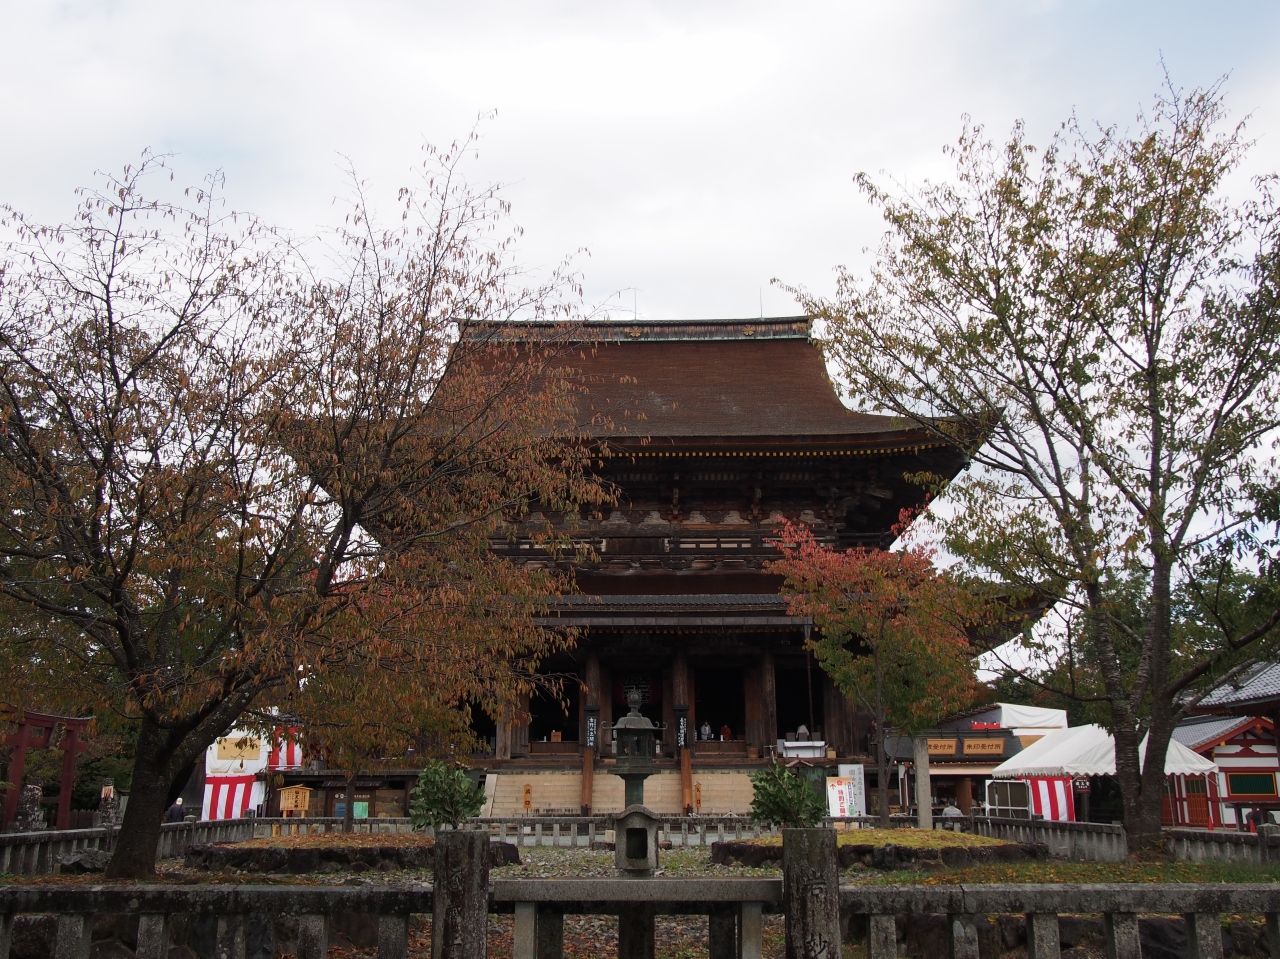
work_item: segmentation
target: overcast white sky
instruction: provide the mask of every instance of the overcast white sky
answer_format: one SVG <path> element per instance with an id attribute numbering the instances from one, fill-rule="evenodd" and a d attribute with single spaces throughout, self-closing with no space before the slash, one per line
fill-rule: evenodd
<path id="1" fill-rule="evenodd" d="M 1229 101 L 1236 118 L 1251 114 L 1255 171 L 1280 169 L 1280 4 L 1269 2 L 1194 3 L 1006 2 L 753 3 L 749 2 L 440 3 L 420 2 L 19 2 L 0 1 L 0 138 L 0 199 L 47 219 L 66 218 L 73 208 L 72 190 L 102 168 L 117 169 L 147 147 L 176 154 L 180 178 L 224 169 L 232 203 L 302 233 L 334 220 L 333 198 L 344 191 L 341 155 L 347 155 L 387 198 L 408 178 L 423 140 L 443 143 L 466 133 L 479 112 L 494 109 L 472 178 L 508 181 L 528 265 L 547 266 L 581 246 L 589 301 L 632 287 L 643 317 L 755 316 L 786 314 L 797 308 L 770 277 L 828 290 L 835 263 L 856 264 L 881 229 L 850 181 L 859 169 L 914 181 L 948 172 L 940 147 L 954 140 L 966 112 L 1000 136 L 1020 117 L 1041 142 L 1074 107 L 1083 117 L 1125 124 L 1161 84 L 1161 55 L 1177 83 L 1191 87 L 1230 73 Z"/>

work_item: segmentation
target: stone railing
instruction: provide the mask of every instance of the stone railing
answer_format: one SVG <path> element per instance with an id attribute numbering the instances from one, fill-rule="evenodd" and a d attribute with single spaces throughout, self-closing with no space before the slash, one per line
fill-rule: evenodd
<path id="1" fill-rule="evenodd" d="M 1271 956 L 1280 955 L 1280 886 L 1273 884 L 1168 884 L 978 885 L 921 887 L 847 886 L 840 889 L 842 912 L 851 917 L 864 917 L 860 925 L 867 930 L 867 959 L 899 959 L 896 916 L 947 915 L 952 959 L 979 959 L 976 916 L 1019 914 L 1026 916 L 1027 954 L 1034 959 L 1060 959 L 1059 914 L 1102 914 L 1108 959 L 1141 959 L 1138 916 L 1181 914 L 1185 919 L 1190 959 L 1223 959 L 1221 914 L 1260 913 L 1266 915 L 1266 935 Z"/>
<path id="2" fill-rule="evenodd" d="M 342 832 L 345 821 L 342 817 L 260 817 L 253 820 L 253 837 L 258 838 L 286 835 L 309 835 Z M 358 834 L 391 834 L 412 832 L 412 827 L 407 817 L 358 818 L 353 820 L 353 831 Z"/>
<path id="3" fill-rule="evenodd" d="M 1280 862 L 1280 826 L 1262 825 L 1257 834 L 1225 830 L 1208 831 L 1177 828 L 1166 830 L 1170 849 L 1175 859 L 1193 861 L 1215 860 L 1220 861 L 1257 863 Z"/>
<path id="4" fill-rule="evenodd" d="M 604 815 L 588 817 L 479 818 L 467 821 L 469 828 L 487 829 L 491 837 L 522 846 L 591 847 L 593 843 L 613 841 L 614 816 Z M 741 816 L 711 816 L 707 817 L 662 817 L 658 829 L 658 841 L 674 848 L 708 846 L 715 842 L 749 839 L 779 834 L 774 826 L 755 824 Z"/>
<path id="5" fill-rule="evenodd" d="M 0 885 L 0 957 L 7 957 L 15 916 L 32 914 L 57 916 L 50 954 L 63 959 L 86 959 L 95 915 L 138 916 L 136 959 L 164 959 L 174 933 L 177 916 L 203 916 L 213 942 L 203 944 L 207 952 L 230 959 L 243 959 L 250 916 L 294 917 L 297 941 L 290 944 L 299 959 L 322 959 L 327 953 L 331 917 L 354 914 L 374 919 L 379 957 L 403 959 L 407 952 L 410 915 L 435 913 L 448 904 L 436 903 L 432 888 L 424 884 L 346 886 L 204 886 L 43 884 L 36 886 Z M 837 892 L 844 923 L 867 937 L 867 959 L 898 959 L 898 916 L 946 915 L 951 959 L 978 959 L 977 915 L 1025 915 L 1028 953 L 1036 959 L 1060 959 L 1059 915 L 1102 915 L 1108 954 L 1116 959 L 1140 959 L 1139 915 L 1184 915 L 1191 959 L 1222 959 L 1221 914 L 1263 913 L 1270 955 L 1280 955 L 1280 887 L 1274 884 L 1102 884 L 1076 885 L 846 886 Z M 647 879 L 592 879 L 496 880 L 477 904 L 483 911 L 514 913 L 514 957 L 526 959 L 560 954 L 564 915 L 577 913 L 619 915 L 621 936 L 632 944 L 651 936 L 653 915 L 708 914 L 711 956 L 760 957 L 762 915 L 786 910 L 794 897 L 784 899 L 782 880 L 749 878 Z M 804 942 L 829 943 L 832 930 L 813 929 L 813 916 L 800 909 L 787 916 L 788 954 L 803 956 L 824 954 L 805 949 Z M 469 941 L 486 934 L 484 922 L 469 927 Z M 442 956 L 476 955 L 457 943 Z"/>
<path id="6" fill-rule="evenodd" d="M 49 874 L 60 861 L 74 853 L 89 850 L 110 850 L 120 826 L 77 830 L 51 830 L 0 834 L 0 874 Z M 194 844 L 244 841 L 254 836 L 254 819 L 172 823 L 162 825 L 157 848 L 157 858 L 177 858 L 184 855 L 189 847 Z"/>
<path id="7" fill-rule="evenodd" d="M 1109 824 L 1064 822 L 973 816 L 970 821 L 972 830 L 979 835 L 1016 842 L 1045 844 L 1052 856 L 1059 858 L 1099 862 L 1122 862 L 1128 854 L 1126 834 L 1122 826 Z"/>

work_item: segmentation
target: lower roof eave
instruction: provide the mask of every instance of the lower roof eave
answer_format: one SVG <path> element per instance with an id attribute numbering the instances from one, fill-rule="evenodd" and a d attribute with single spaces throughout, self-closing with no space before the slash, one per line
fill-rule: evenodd
<path id="1" fill-rule="evenodd" d="M 790 627 L 799 628 L 811 622 L 808 618 L 785 616 L 612 616 L 582 617 L 574 616 L 540 617 L 535 620 L 540 626 L 630 627 L 654 628 L 669 627 Z"/>

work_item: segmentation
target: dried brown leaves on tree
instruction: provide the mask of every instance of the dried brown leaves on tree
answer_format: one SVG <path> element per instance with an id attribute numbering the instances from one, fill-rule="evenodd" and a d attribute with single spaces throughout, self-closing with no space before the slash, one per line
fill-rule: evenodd
<path id="1" fill-rule="evenodd" d="M 1212 606 L 1215 579 L 1234 566 L 1268 575 L 1275 571 L 1275 442 L 1280 422 L 1279 223 L 1269 178 L 1254 182 L 1243 203 L 1226 195 L 1249 146 L 1240 128 L 1228 128 L 1219 90 L 1167 91 L 1130 132 L 1068 124 L 1046 152 L 1035 151 L 1019 126 L 1005 145 L 995 147 L 970 127 L 954 150 L 956 178 L 912 191 L 886 191 L 860 176 L 860 184 L 889 224 L 876 264 L 865 278 L 842 270 L 835 298 L 801 297 L 807 308 L 827 321 L 828 348 L 855 397 L 970 451 L 973 465 L 946 490 L 952 512 L 938 514 L 948 548 L 978 574 L 1051 599 L 1078 628 L 1075 650 L 1097 686 L 1063 691 L 1096 699 L 1110 713 L 1129 840 L 1135 849 L 1159 839 L 1163 763 L 1139 765 L 1138 746 L 1148 730 L 1153 754 L 1162 756 L 1177 721 L 1212 682 L 1245 667 L 1280 619 L 1278 606 L 1241 628 L 1221 609 L 1193 646 L 1174 651 L 1173 603 L 1179 588 L 1197 592 Z M 1061 646 L 1052 638 L 1039 648 L 1051 670 Z"/>
<path id="2" fill-rule="evenodd" d="M 139 730 L 132 794 L 112 872 L 123 877 L 150 873 L 161 816 L 172 780 L 251 706 L 324 703 L 327 682 L 336 720 L 352 675 L 396 673 L 410 681 L 361 687 L 369 709 L 388 713 L 415 695 L 419 718 L 441 720 L 467 701 L 496 702 L 517 695 L 539 657 L 565 641 L 530 619 L 563 585 L 552 571 L 527 572 L 484 556 L 489 535 L 535 500 L 552 511 L 597 499 L 554 339 L 513 361 L 496 321 L 518 318 L 571 319 L 577 283 L 563 270 L 530 287 L 513 264 L 507 208 L 497 190 L 474 190 L 459 175 L 465 143 L 428 157 L 423 185 L 401 193 L 402 217 L 394 230 L 379 230 L 359 192 L 344 229 L 302 246 L 223 208 L 218 181 L 166 203 L 150 198 L 164 164 L 150 157 L 84 198 L 75 222 L 47 228 L 7 207 L 0 293 L 0 590 L 18 626 L 5 633 L 6 659 L 23 667 L 13 695 L 123 716 Z"/>

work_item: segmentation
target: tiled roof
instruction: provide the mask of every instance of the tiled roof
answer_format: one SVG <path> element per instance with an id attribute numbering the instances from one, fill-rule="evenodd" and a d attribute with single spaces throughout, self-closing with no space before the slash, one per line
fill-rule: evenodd
<path id="1" fill-rule="evenodd" d="M 1198 704 L 1202 708 L 1213 707 L 1240 706 L 1265 702 L 1280 702 L 1280 663 L 1271 662 L 1258 664 L 1232 683 L 1225 684 L 1209 694 Z"/>
<path id="2" fill-rule="evenodd" d="M 1228 717 L 1215 717 L 1193 719 L 1178 726 L 1173 732 L 1172 737 L 1181 744 L 1195 750 L 1207 743 L 1219 740 L 1236 729 L 1253 721 L 1248 718 L 1232 716 Z"/>
<path id="3" fill-rule="evenodd" d="M 811 321 L 806 316 L 738 320 L 620 321 L 557 324 L 536 322 L 476 324 L 466 336 L 473 341 L 545 342 L 558 344 L 556 364 L 575 370 L 583 393 L 577 400 L 581 425 L 590 433 L 613 440 L 646 439 L 786 437 L 795 440 L 848 437 L 860 446 L 880 440 L 895 446 L 923 436 L 898 417 L 855 412 L 844 406 L 828 376 L 822 350 L 810 337 Z"/>
<path id="4" fill-rule="evenodd" d="M 774 338 L 726 340 L 675 340 L 615 342 L 572 350 L 563 362 L 578 370 L 585 393 L 578 400 L 580 421 L 594 433 L 615 437 L 750 437 L 755 436 L 822 437 L 876 434 L 901 434 L 908 425 L 895 417 L 854 412 L 842 404 L 828 375 L 820 348 L 806 339 Z"/>

